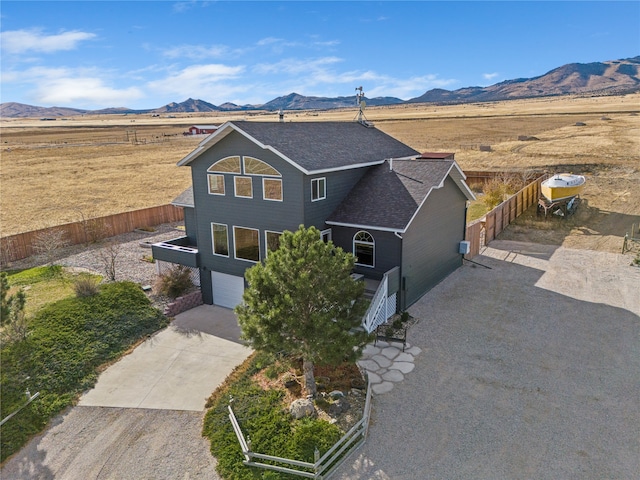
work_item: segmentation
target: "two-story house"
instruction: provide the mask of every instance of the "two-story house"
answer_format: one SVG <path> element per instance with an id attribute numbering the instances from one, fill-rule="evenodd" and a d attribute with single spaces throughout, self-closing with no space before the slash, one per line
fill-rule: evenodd
<path id="1" fill-rule="evenodd" d="M 462 263 L 461 246 L 465 233 L 467 201 L 475 198 L 465 183 L 465 176 L 452 157 L 423 159 L 420 153 L 374 127 L 355 122 L 263 122 L 234 121 L 223 124 L 177 165 L 191 167 L 193 186 L 172 203 L 184 208 L 186 236 L 152 246 L 155 260 L 187 265 L 198 270 L 204 302 L 231 308 L 240 303 L 245 286 L 244 273 L 247 268 L 265 259 L 269 251 L 278 247 L 279 235 L 285 230 L 295 231 L 301 224 L 318 227 L 323 237 L 357 256 L 356 277 L 385 282 L 383 295 L 389 300 L 385 311 L 393 313 L 407 308 Z"/>

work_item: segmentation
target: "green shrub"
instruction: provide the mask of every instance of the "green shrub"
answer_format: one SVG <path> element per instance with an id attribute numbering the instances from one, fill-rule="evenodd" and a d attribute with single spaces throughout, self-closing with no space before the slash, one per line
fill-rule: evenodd
<path id="1" fill-rule="evenodd" d="M 82 298 L 70 297 L 44 307 L 29 323 L 29 334 L 24 340 L 8 344 L 3 344 L 0 350 L 0 361 L 2 366 L 0 410 L 0 416 L 4 418 L 24 403 L 27 388 L 31 393 L 40 392 L 40 396 L 1 427 L 1 461 L 22 447 L 31 436 L 41 431 L 52 417 L 74 402 L 78 395 L 95 384 L 98 367 L 118 357 L 135 342 L 165 326 L 168 321 L 151 303 L 139 286 L 129 281 L 104 285 L 96 296 Z"/>
<path id="2" fill-rule="evenodd" d="M 303 461 L 313 463 L 315 462 L 314 453 L 316 448 L 318 449 L 320 456 L 327 452 L 343 435 L 339 428 L 335 425 L 323 420 L 308 418 L 304 418 L 297 421 L 289 441 L 289 458 Z"/>
<path id="3" fill-rule="evenodd" d="M 209 408 L 205 416 L 202 433 L 210 440 L 212 453 L 217 459 L 217 471 L 224 478 L 237 480 L 272 479 L 294 479 L 301 478 L 285 474 L 246 466 L 242 462 L 244 458 L 229 418 L 228 406 L 231 405 L 245 437 L 251 439 L 251 451 L 270 455 L 313 462 L 315 447 L 319 449 L 322 456 L 342 435 L 338 427 L 320 419 L 311 419 L 293 420 L 283 405 L 284 390 L 264 390 L 252 381 L 252 376 L 259 370 L 270 368 L 268 361 L 276 362 L 273 355 L 257 353 L 234 371 L 230 377 L 232 380 L 216 391 L 208 403 Z"/>
<path id="4" fill-rule="evenodd" d="M 157 292 L 170 298 L 175 299 L 186 292 L 193 287 L 193 283 L 191 279 L 191 272 L 190 268 L 182 265 L 175 265 L 166 272 L 158 277 L 156 284 L 156 288 Z"/>

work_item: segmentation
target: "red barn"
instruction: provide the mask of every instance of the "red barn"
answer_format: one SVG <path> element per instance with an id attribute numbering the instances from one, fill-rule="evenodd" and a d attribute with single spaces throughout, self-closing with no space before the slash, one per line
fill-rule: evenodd
<path id="1" fill-rule="evenodd" d="M 209 134 L 213 133 L 217 130 L 218 126 L 216 125 L 194 125 L 189 128 L 188 131 L 190 135 L 198 135 Z"/>

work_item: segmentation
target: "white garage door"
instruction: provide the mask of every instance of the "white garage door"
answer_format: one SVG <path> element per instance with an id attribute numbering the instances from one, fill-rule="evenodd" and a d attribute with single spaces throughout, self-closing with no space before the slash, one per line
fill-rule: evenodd
<path id="1" fill-rule="evenodd" d="M 212 278 L 213 304 L 229 308 L 233 308 L 242 302 L 242 297 L 244 290 L 244 278 L 218 272 L 211 272 Z"/>

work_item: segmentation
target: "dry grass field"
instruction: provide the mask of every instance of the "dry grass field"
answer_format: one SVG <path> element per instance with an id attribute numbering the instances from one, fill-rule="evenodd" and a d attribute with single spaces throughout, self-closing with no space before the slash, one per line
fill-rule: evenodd
<path id="1" fill-rule="evenodd" d="M 551 172 L 570 171 L 588 176 L 583 205 L 570 221 L 543 223 L 527 215 L 505 233 L 514 237 L 595 249 L 619 251 L 622 238 L 633 222 L 640 223 L 640 94 L 612 97 L 564 97 L 450 106 L 418 105 L 368 108 L 365 114 L 377 127 L 420 151 L 455 151 L 456 159 L 465 170 L 543 170 Z M 112 115 L 71 117 L 54 121 L 34 119 L 1 119 L 0 225 L 3 236 L 62 223 L 168 203 L 190 184 L 190 169 L 175 165 L 204 138 L 181 135 L 192 124 L 215 124 L 238 119 L 277 121 L 277 114 L 254 112 L 212 115 L 177 114 L 172 118 L 143 115 Z M 358 112 L 354 109 L 313 112 L 286 112 L 285 121 L 353 120 Z M 518 140 L 519 136 L 536 137 L 527 141 Z M 491 147 L 489 151 L 480 151 L 480 145 Z"/>

